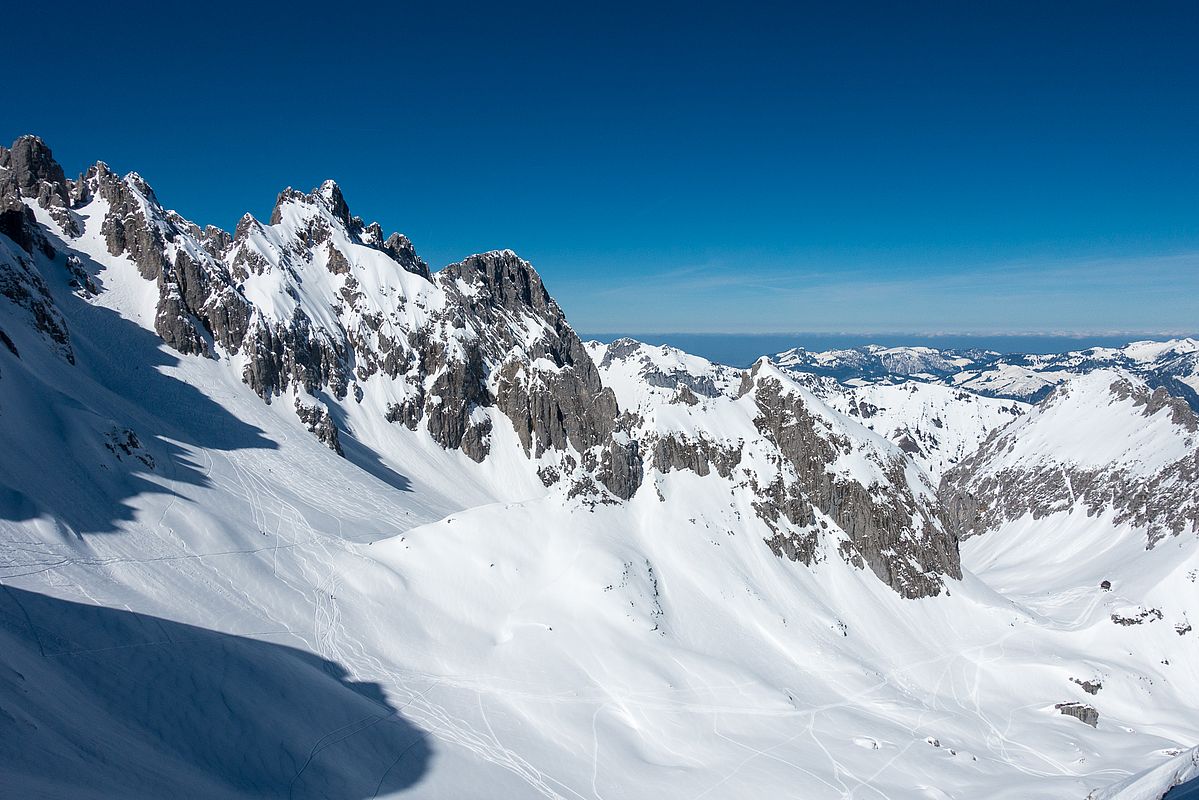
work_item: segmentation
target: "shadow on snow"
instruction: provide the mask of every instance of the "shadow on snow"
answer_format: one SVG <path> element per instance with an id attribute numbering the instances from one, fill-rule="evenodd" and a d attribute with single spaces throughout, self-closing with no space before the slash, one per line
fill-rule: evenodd
<path id="1" fill-rule="evenodd" d="M 339 664 L 298 649 L 205 629 L 135 612 L 72 602 L 4 585 L 0 590 L 0 775 L 11 796 L 104 797 L 253 797 L 358 799 L 397 792 L 417 784 L 429 768 L 432 752 L 427 734 L 406 721 L 377 684 L 352 681 Z"/>
<path id="2" fill-rule="evenodd" d="M 136 514 L 130 499 L 145 493 L 173 494 L 165 479 L 187 486 L 208 487 L 208 464 L 194 454 L 200 450 L 222 452 L 279 447 L 260 428 L 242 420 L 194 386 L 163 371 L 183 362 L 156 334 L 102 306 L 82 300 L 66 289 L 62 252 L 52 262 L 39 258 L 39 266 L 68 325 L 77 363 L 73 367 L 48 347 L 25 319 L 4 327 L 19 338 L 19 356 L 0 346 L 0 508 L 0 520 L 25 521 L 43 516 L 53 521 L 63 535 L 82 539 L 82 534 L 115 532 Z M 385 466 L 372 449 L 347 436 L 346 459 L 398 490 L 410 490 L 410 480 Z M 131 431 L 139 447 L 121 449 Z M 84 257 L 84 266 L 98 274 L 98 264 Z"/>

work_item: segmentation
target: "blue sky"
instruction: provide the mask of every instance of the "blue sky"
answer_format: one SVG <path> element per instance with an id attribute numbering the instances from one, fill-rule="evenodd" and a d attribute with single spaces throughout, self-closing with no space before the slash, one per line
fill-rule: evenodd
<path id="1" fill-rule="evenodd" d="M 145 175 L 165 203 L 198 222 L 231 227 L 246 209 L 265 219 L 280 187 L 338 179 L 355 213 L 407 234 L 435 268 L 479 250 L 510 246 L 535 264 L 579 331 L 1192 332 L 1199 328 L 1199 37 L 1199 4 L 1167 1 L 1145 4 L 1084 3 L 726 4 L 502 4 L 288 5 L 55 4 L 52 17 L 30 2 L 6 10 L 8 58 L 13 70 L 0 111 L 0 137 L 36 132 L 46 138 L 70 174 L 98 159 Z"/>

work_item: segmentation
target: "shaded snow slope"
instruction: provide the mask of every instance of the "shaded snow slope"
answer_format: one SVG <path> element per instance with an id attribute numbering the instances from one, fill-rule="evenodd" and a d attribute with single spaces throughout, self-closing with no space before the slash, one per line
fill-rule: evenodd
<path id="1" fill-rule="evenodd" d="M 1148 769 L 1114 786 L 1093 792 L 1086 800 L 1190 800 L 1199 789 L 1195 782 L 1199 779 L 1199 748 L 1194 748 L 1176 755 L 1163 763 Z"/>

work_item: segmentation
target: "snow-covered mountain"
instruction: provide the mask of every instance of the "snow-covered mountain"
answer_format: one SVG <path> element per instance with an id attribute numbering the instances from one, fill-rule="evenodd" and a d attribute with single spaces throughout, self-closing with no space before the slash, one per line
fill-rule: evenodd
<path id="1" fill-rule="evenodd" d="M 952 512 L 962 515 L 957 529 L 965 536 L 982 533 L 1029 514 L 1036 519 L 1079 507 L 1093 516 L 1111 513 L 1116 524 L 1130 523 L 1146 533 L 1149 548 L 1168 537 L 1199 529 L 1199 418 L 1186 402 L 1160 388 L 1152 391 L 1141 379 L 1121 371 L 1104 369 L 1066 380 L 1030 414 L 993 433 L 947 477 Z"/>
<path id="2" fill-rule="evenodd" d="M 191 223 L 163 206 L 144 179 L 97 164 L 72 181 L 38 138 L 24 137 L 0 153 L 0 782 L 18 797 L 645 797 L 1086 797 L 1199 741 L 1196 552 L 1194 416 L 1183 402 L 1122 364 L 1072 378 L 1036 407 L 929 380 L 852 386 L 765 358 L 743 371 L 637 342 L 581 343 L 531 265 L 508 250 L 477 255 L 432 272 L 406 238 L 354 217 L 336 184 L 282 192 L 267 223 L 245 216 L 232 234 Z"/>
<path id="3" fill-rule="evenodd" d="M 1084 374 L 1099 369 L 1122 369 L 1140 377 L 1154 387 L 1162 386 L 1199 408 L 1199 340 L 1187 338 L 1164 341 L 1138 341 L 1121 348 L 1099 347 L 1059 354 L 1005 354 L 977 349 L 942 350 L 926 347 L 905 347 L 885 348 L 877 345 L 813 353 L 798 347 L 777 354 L 772 360 L 789 370 L 830 377 L 848 386 L 903 383 L 915 381 L 959 387 L 984 396 L 1034 402 L 1048 395 L 1054 386 L 1073 375 Z"/>

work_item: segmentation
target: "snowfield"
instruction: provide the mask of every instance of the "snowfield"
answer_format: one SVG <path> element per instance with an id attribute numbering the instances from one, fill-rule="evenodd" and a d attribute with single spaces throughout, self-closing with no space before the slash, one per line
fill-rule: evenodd
<path id="1" fill-rule="evenodd" d="M 763 359 L 751 372 L 631 341 L 586 347 L 627 422 L 611 435 L 647 447 L 671 436 L 713 455 L 708 473 L 645 462 L 643 482 L 627 501 L 544 478 L 566 458 L 529 449 L 497 406 L 474 407 L 471 419 L 489 432 L 482 461 L 386 417 L 414 389 L 381 371 L 356 382 L 362 394 L 284 390 L 267 403 L 245 382 L 245 354 L 180 355 L 154 332 L 159 292 L 128 254 L 111 256 L 101 229 L 107 208 L 102 197 L 76 207 L 80 235 L 68 236 L 43 206 L 27 201 L 57 252 L 30 256 L 0 233 L 0 263 L 33 259 L 68 330 L 75 364 L 69 365 L 26 305 L 0 297 L 0 450 L 0 795 L 25 798 L 287 797 L 688 798 L 1153 798 L 1195 770 L 1180 761 L 1199 733 L 1199 547 L 1193 526 L 1147 547 L 1147 528 L 1074 502 L 1018 517 L 961 542 L 961 577 L 937 575 L 940 590 L 910 599 L 849 556 L 851 538 L 830 512 L 776 525 L 794 535 L 817 530 L 809 562 L 779 555 L 764 543 L 778 532 L 762 515 L 760 489 L 789 475 L 758 420 L 774 386 L 841 455 L 824 466 L 830 479 L 899 494 L 914 548 L 937 534 L 940 480 L 987 441 L 1010 432 L 1012 445 L 977 474 L 1034 464 L 1123 465 L 1144 477 L 1197 453 L 1194 431 L 1110 394 L 1114 372 L 1061 375 L 1065 401 L 1043 407 L 920 381 L 850 387 Z M 374 313 L 406 332 L 448 306 L 444 289 L 335 229 L 330 252 L 346 253 L 363 296 L 341 313 L 328 302 L 343 287 L 329 260 L 274 262 L 243 285 L 260 314 L 287 321 L 301 308 L 320 330 L 370 330 Z M 266 259 L 284 252 L 310 219 L 288 215 L 245 236 Z M 337 455 L 301 418 L 295 398 L 327 408 L 344 455 Z M 90 297 L 71 284 L 64 258 L 77 255 L 99 290 Z M 528 348 L 545 336 L 539 316 L 513 324 Z M 445 346 L 466 348 L 483 323 L 467 319 Z M 523 372 L 544 377 L 575 367 L 529 361 Z M 1099 713 L 1095 726 L 1066 712 L 1085 705 Z M 928 567 L 895 549 L 914 575 Z M 718 469 L 722 452 L 737 452 L 737 465 Z M 916 369 L 903 352 L 881 354 Z"/>

